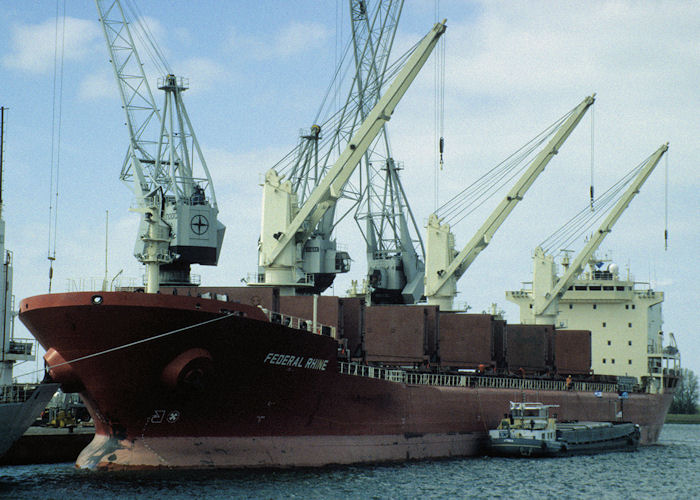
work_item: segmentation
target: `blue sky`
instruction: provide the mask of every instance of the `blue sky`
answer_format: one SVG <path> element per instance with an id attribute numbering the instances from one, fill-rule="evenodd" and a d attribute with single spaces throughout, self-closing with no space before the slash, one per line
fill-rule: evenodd
<path id="1" fill-rule="evenodd" d="M 700 339 L 696 334 L 699 299 L 694 271 L 698 263 L 700 198 L 700 87 L 700 5 L 695 2 L 469 2 L 441 0 L 438 16 L 447 18 L 445 108 L 445 168 L 438 174 L 439 200 L 446 201 L 593 92 L 597 93 L 593 122 L 595 186 L 599 193 L 668 140 L 669 248 L 664 251 L 664 159 L 605 242 L 601 250 L 637 279 L 665 292 L 664 330 L 676 334 L 685 365 L 700 374 Z M 151 1 L 140 5 L 172 68 L 191 82 L 185 100 L 215 183 L 221 220 L 228 226 L 219 268 L 196 268 L 207 285 L 236 284 L 256 268 L 262 174 L 296 144 L 300 129 L 311 126 L 334 69 L 339 41 L 348 39 L 347 2 Z M 144 273 L 131 254 L 139 218 L 128 211 L 133 196 L 117 179 L 128 140 L 119 99 L 93 1 L 68 1 L 64 59 L 57 238 L 53 291 L 67 291 L 69 280 L 104 276 L 105 211 L 109 210 L 109 273 L 138 278 Z M 55 1 L 22 2 L 3 0 L 0 21 L 0 104 L 7 107 L 3 214 L 7 224 L 7 246 L 15 254 L 15 294 L 18 298 L 47 292 L 54 49 Z M 504 299 L 504 293 L 531 279 L 532 249 L 588 202 L 591 167 L 591 119 L 589 114 L 460 282 L 457 303 L 468 302 L 476 313 L 497 302 L 511 322 L 518 322 L 518 310 Z M 403 182 L 420 225 L 435 206 L 434 103 L 434 63 L 432 59 L 399 105 L 388 127 L 395 158 L 404 163 Z M 395 55 L 429 31 L 436 17 L 435 1 L 406 1 L 397 38 Z M 357 231 L 351 223 L 337 234 L 338 243 L 346 244 L 354 260 L 352 273 L 339 279 L 334 291 L 342 295 L 350 280 L 363 278 L 365 254 Z M 477 214 L 455 227 L 458 245 L 465 244 L 482 221 Z M 18 336 L 26 332 L 18 322 Z"/>

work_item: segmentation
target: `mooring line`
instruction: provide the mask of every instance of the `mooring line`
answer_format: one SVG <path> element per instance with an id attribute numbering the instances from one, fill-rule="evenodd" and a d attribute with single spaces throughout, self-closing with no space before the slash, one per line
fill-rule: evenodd
<path id="1" fill-rule="evenodd" d="M 110 353 L 161 338 L 178 333 L 201 326 L 213 323 L 230 317 L 231 313 L 226 313 L 225 315 L 209 320 L 167 332 L 143 339 L 95 353 L 77 358 L 54 365 L 48 367 L 49 370 L 62 366 Z M 29 372 L 20 376 L 26 376 L 45 371 L 43 369 L 33 372 Z"/>

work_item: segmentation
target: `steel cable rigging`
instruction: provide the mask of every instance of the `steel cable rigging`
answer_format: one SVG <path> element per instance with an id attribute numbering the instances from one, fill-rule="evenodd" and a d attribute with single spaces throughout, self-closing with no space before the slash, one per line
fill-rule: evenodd
<path id="1" fill-rule="evenodd" d="M 449 200 L 436 210 L 436 215 L 442 220 L 451 225 L 457 224 L 484 204 L 490 198 L 527 168 L 531 160 L 544 143 L 553 136 L 563 123 L 574 113 L 575 108 L 567 113 L 509 156 L 470 185 Z"/>
<path id="2" fill-rule="evenodd" d="M 435 148 L 434 171 L 434 206 L 437 211 L 439 204 L 439 174 L 442 170 L 444 166 L 444 148 L 445 144 L 444 133 L 445 101 L 445 72 L 446 36 L 439 41 L 439 46 L 436 52 L 434 75 L 435 101 L 434 118 L 435 122 L 434 137 Z M 440 19 L 440 1 L 436 0 L 435 5 L 435 23 Z"/>
<path id="3" fill-rule="evenodd" d="M 650 161 L 653 155 L 651 155 L 628 172 L 595 200 L 595 210 L 591 210 L 590 204 L 580 211 L 562 226 L 540 243 L 540 247 L 548 254 L 557 251 L 561 252 L 594 227 L 613 207 L 621 197 L 627 187 Z"/>
<path id="4" fill-rule="evenodd" d="M 172 74 L 173 72 L 157 42 L 155 37 L 149 26 L 146 22 L 146 18 L 141 12 L 136 3 L 128 0 L 121 0 L 127 13 L 127 18 L 133 19 L 132 32 L 140 43 L 139 48 L 141 52 L 145 52 L 152 63 L 156 68 L 160 75 Z"/>
<path id="5" fill-rule="evenodd" d="M 321 178 L 333 163 L 335 155 L 339 155 L 354 131 L 361 121 L 359 117 L 359 102 L 355 103 L 355 108 L 349 109 L 342 107 L 333 112 L 329 115 L 334 104 L 333 93 L 338 80 L 342 81 L 353 68 L 350 64 L 344 64 L 350 52 L 351 44 L 349 44 L 337 68 L 332 81 L 329 85 L 320 107 L 315 117 L 314 123 L 318 123 L 319 117 L 328 116 L 320 125 L 320 131 L 338 131 L 338 134 L 328 133 L 319 138 L 318 151 L 318 162 L 319 170 L 313 174 Z M 300 143 L 275 164 L 271 167 L 282 175 L 288 176 L 297 192 L 303 192 L 302 183 L 311 181 L 306 172 L 296 170 L 301 161 L 300 153 L 303 143 Z M 407 60 L 417 47 L 417 43 L 402 55 L 387 68 L 384 81 L 389 83 L 402 68 Z M 343 191 L 347 194 L 352 193 L 353 199 L 361 193 L 348 182 Z M 375 89 L 367 88 L 366 93 L 372 93 Z M 308 189 L 313 188 L 313 184 L 309 183 Z"/>
<path id="6" fill-rule="evenodd" d="M 56 241 L 58 218 L 59 177 L 60 171 L 60 153 L 63 93 L 63 80 L 65 33 L 65 0 L 62 6 L 63 13 L 61 16 L 61 2 L 57 0 L 56 7 L 54 62 L 52 93 L 52 121 L 51 144 L 50 174 L 49 205 L 48 242 L 47 258 L 50 262 L 48 292 L 52 292 L 53 264 L 56 259 Z M 60 43 L 59 40 L 59 21 L 60 23 Z"/>

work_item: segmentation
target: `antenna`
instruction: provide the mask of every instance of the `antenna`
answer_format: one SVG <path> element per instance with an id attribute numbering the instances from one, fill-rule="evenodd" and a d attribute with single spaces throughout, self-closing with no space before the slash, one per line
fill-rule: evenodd
<path id="1" fill-rule="evenodd" d="M 5 107 L 0 107 L 0 212 L 2 208 L 2 180 L 4 161 L 4 117 Z"/>
<path id="2" fill-rule="evenodd" d="M 0 107 L 0 215 L 2 208 L 2 179 L 4 163 L 4 117 L 5 107 Z"/>
<path id="3" fill-rule="evenodd" d="M 105 231 L 105 272 L 103 282 L 102 291 L 110 291 L 109 285 L 108 276 L 108 236 L 109 216 L 109 212 L 110 211 L 106 210 Z"/>

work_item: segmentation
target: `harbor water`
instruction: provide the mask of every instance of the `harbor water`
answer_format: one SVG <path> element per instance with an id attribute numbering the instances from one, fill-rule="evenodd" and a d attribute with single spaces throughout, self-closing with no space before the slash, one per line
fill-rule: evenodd
<path id="1" fill-rule="evenodd" d="M 211 498 L 486 498 L 528 499 L 533 498 L 657 499 L 700 498 L 700 425 L 666 424 L 658 444 L 630 452 L 548 459 L 475 458 L 300 470 L 260 470 L 250 471 L 214 470 L 196 471 L 100 472 L 76 470 L 72 463 L 0 467 L 0 497 L 19 499 L 32 498 L 162 498 L 176 499 Z"/>

